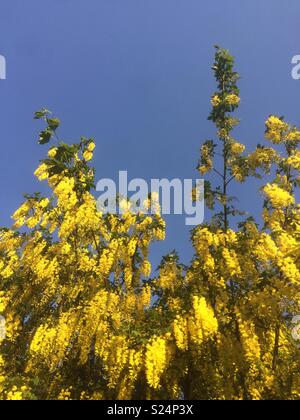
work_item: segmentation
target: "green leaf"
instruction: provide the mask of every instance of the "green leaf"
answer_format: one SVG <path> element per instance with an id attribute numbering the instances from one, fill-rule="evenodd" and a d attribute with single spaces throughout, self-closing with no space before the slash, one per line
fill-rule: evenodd
<path id="1" fill-rule="evenodd" d="M 49 128 L 52 130 L 56 130 L 60 125 L 61 123 L 59 119 L 57 118 L 47 118 L 47 123 L 49 124 Z"/>
<path id="2" fill-rule="evenodd" d="M 38 143 L 41 145 L 48 144 L 50 141 L 52 136 L 52 132 L 48 127 L 47 129 L 43 131 L 40 133 L 40 137 Z"/>
<path id="3" fill-rule="evenodd" d="M 34 117 L 34 119 L 41 119 L 50 114 L 51 113 L 48 109 L 44 108 L 43 108 L 39 111 L 35 112 Z"/>

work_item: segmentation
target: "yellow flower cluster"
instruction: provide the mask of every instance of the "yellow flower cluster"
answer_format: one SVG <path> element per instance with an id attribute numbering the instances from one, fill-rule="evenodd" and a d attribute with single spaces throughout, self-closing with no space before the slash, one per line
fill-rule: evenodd
<path id="1" fill-rule="evenodd" d="M 5 295 L 5 292 L 0 292 L 0 314 L 4 312 L 9 302 L 9 298 Z"/>
<path id="2" fill-rule="evenodd" d="M 6 400 L 15 401 L 22 400 L 24 399 L 24 395 L 27 391 L 27 387 L 25 386 L 23 386 L 19 388 L 17 386 L 13 386 L 11 390 L 7 392 Z"/>
<path id="3" fill-rule="evenodd" d="M 245 356 L 247 360 L 250 364 L 254 363 L 260 360 L 261 355 L 261 351 L 258 338 L 255 332 L 255 328 L 253 323 L 243 322 L 239 317 L 239 330 L 241 334 L 242 339 L 242 343 L 245 351 Z"/>
<path id="4" fill-rule="evenodd" d="M 36 364 L 41 363 L 41 360 L 48 365 L 51 370 L 57 368 L 63 361 L 69 349 L 70 341 L 73 335 L 79 317 L 75 314 L 64 313 L 56 326 L 43 325 L 38 328 L 31 343 L 30 350 L 33 357 L 31 363 Z M 30 363 L 28 370 L 32 367 Z"/>
<path id="5" fill-rule="evenodd" d="M 240 265 L 236 252 L 234 250 L 230 250 L 226 248 L 224 249 L 223 250 L 222 255 L 224 259 L 225 265 L 225 267 L 224 267 L 227 272 L 227 269 L 230 276 L 238 276 L 242 273 Z"/>
<path id="6" fill-rule="evenodd" d="M 199 165 L 198 169 L 201 175 L 203 175 L 209 172 L 213 169 L 213 160 L 212 156 L 213 150 L 211 146 L 211 145 L 207 144 L 203 144 L 201 148 L 201 165 Z"/>
<path id="7" fill-rule="evenodd" d="M 231 153 L 234 155 L 239 155 L 243 153 L 245 149 L 245 146 L 242 144 L 237 142 L 233 142 L 235 143 L 232 143 L 230 149 L 231 149 Z"/>
<path id="8" fill-rule="evenodd" d="M 245 174 L 243 172 L 241 165 L 237 163 L 231 163 L 231 171 L 234 178 L 237 182 L 244 182 L 245 178 Z"/>
<path id="9" fill-rule="evenodd" d="M 290 156 L 287 160 L 288 165 L 290 165 L 297 170 L 300 171 L 300 152 L 298 149 L 295 153 Z"/>
<path id="10" fill-rule="evenodd" d="M 67 389 L 62 389 L 57 398 L 57 400 L 62 401 L 60 400 L 64 401 L 67 400 L 71 400 L 71 397 L 72 387 L 71 387 Z"/>
<path id="11" fill-rule="evenodd" d="M 54 159 L 56 157 L 58 149 L 56 148 L 51 148 L 48 153 L 49 158 Z"/>
<path id="12" fill-rule="evenodd" d="M 165 370 L 167 366 L 168 359 L 167 354 L 168 354 L 167 349 L 167 343 L 165 337 L 156 337 L 147 345 L 146 356 L 146 362 L 145 360 L 146 368 L 146 374 L 148 383 L 152 388 L 157 389 L 160 387 L 160 383 L 161 377 Z"/>
<path id="13" fill-rule="evenodd" d="M 284 190 L 281 188 L 276 184 L 269 184 L 269 183 L 264 187 L 263 191 L 267 198 L 271 203 L 274 208 L 280 208 L 287 207 L 295 203 L 295 199 L 289 192 Z"/>
<path id="14" fill-rule="evenodd" d="M 159 286 L 167 290 L 175 290 L 180 285 L 180 281 L 178 275 L 178 269 L 175 262 L 168 262 L 170 263 L 166 264 L 161 268 L 159 277 L 158 282 Z"/>
<path id="15" fill-rule="evenodd" d="M 213 107 L 217 107 L 221 104 L 222 100 L 221 99 L 218 95 L 214 95 L 211 99 L 211 103 Z"/>
<path id="16" fill-rule="evenodd" d="M 93 158 L 93 152 L 95 148 L 96 147 L 94 142 L 91 142 L 88 146 L 87 150 L 84 151 L 83 156 L 84 160 L 88 162 L 92 160 Z"/>
<path id="17" fill-rule="evenodd" d="M 253 170 L 258 169 L 256 168 L 261 168 L 267 172 L 269 172 L 273 163 L 276 161 L 277 155 L 276 151 L 272 148 L 260 147 L 258 147 L 254 152 L 249 154 L 247 158 L 247 160 L 249 167 Z"/>
<path id="18" fill-rule="evenodd" d="M 283 254 L 279 254 L 277 261 L 277 265 L 284 276 L 286 278 L 293 283 L 299 286 L 300 282 L 300 273 L 299 269 L 294 261 L 294 259 Z"/>
<path id="19" fill-rule="evenodd" d="M 35 176 L 41 181 L 47 179 L 48 179 L 49 175 L 48 170 L 49 169 L 47 165 L 44 163 L 42 163 L 37 169 L 34 173 Z"/>
<path id="20" fill-rule="evenodd" d="M 193 241 L 201 267 L 209 276 L 212 280 L 217 275 L 219 279 L 218 282 L 219 286 L 223 287 L 224 283 L 222 279 L 224 272 L 229 274 L 231 276 L 237 276 L 241 274 L 241 268 L 239 259 L 234 249 L 230 248 L 235 246 L 237 239 L 235 232 L 229 230 L 225 233 L 222 231 L 218 231 L 214 233 L 210 232 L 207 228 L 199 228 L 196 232 L 193 238 Z M 222 259 L 218 258 L 217 265 L 215 256 L 221 251 Z"/>
<path id="21" fill-rule="evenodd" d="M 240 101 L 240 99 L 238 95 L 234 94 L 229 94 L 225 96 L 224 103 L 228 105 L 235 106 L 239 105 Z M 215 108 L 219 106 L 222 102 L 222 98 L 217 94 L 211 98 L 211 105 Z"/>
<path id="22" fill-rule="evenodd" d="M 259 239 L 255 247 L 254 251 L 260 261 L 264 261 L 266 262 L 270 261 L 275 258 L 278 251 L 278 249 L 275 243 L 270 236 L 270 235 L 263 233 Z"/>
<path id="23" fill-rule="evenodd" d="M 75 191 L 75 182 L 74 178 L 68 177 L 64 177 L 58 184 L 54 190 L 55 195 L 57 196 L 58 202 L 58 206 L 60 207 L 64 210 L 70 210 L 77 204 L 78 200 L 77 195 Z"/>
<path id="24" fill-rule="evenodd" d="M 188 322 L 186 317 L 178 316 L 177 316 L 173 323 L 173 327 L 174 335 L 177 347 L 181 350 L 184 351 L 188 350 L 189 345 L 188 338 Z"/>
<path id="25" fill-rule="evenodd" d="M 235 106 L 239 105 L 240 101 L 240 99 L 238 95 L 234 94 L 230 94 L 228 95 L 227 95 L 225 99 L 226 103 L 230 105 Z"/>
<path id="26" fill-rule="evenodd" d="M 205 298 L 194 295 L 192 305 L 192 313 L 188 319 L 188 323 L 189 335 L 192 342 L 199 346 L 205 341 L 212 338 L 218 331 L 218 322 L 214 315 L 213 310 L 207 304 Z"/>
<path id="27" fill-rule="evenodd" d="M 295 129 L 291 129 L 289 133 L 285 136 L 285 141 L 288 142 L 294 142 L 298 143 L 300 140 L 300 131 L 298 129 L 294 128 Z"/>
<path id="28" fill-rule="evenodd" d="M 271 116 L 270 116 L 266 122 L 266 138 L 271 141 L 275 144 L 279 144 L 283 139 L 284 135 L 288 130 L 290 126 L 281 119 L 273 115 Z"/>

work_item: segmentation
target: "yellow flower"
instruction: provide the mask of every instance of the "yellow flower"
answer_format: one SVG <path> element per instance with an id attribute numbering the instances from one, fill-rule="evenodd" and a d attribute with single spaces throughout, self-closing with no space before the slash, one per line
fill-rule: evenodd
<path id="1" fill-rule="evenodd" d="M 217 95 L 214 95 L 211 99 L 211 103 L 213 107 L 218 107 L 222 101 L 221 102 L 221 98 Z"/>
<path id="2" fill-rule="evenodd" d="M 53 159 L 53 157 L 54 159 L 57 153 L 58 148 L 57 150 L 57 148 L 53 148 L 49 150 L 48 154 L 49 158 Z"/>
<path id="3" fill-rule="evenodd" d="M 285 141 L 290 142 L 299 142 L 300 140 L 300 131 L 296 129 L 292 129 L 285 137 Z"/>
<path id="4" fill-rule="evenodd" d="M 42 163 L 37 169 L 34 174 L 40 181 L 47 179 L 49 175 L 48 172 L 48 166 L 44 163 Z"/>
<path id="5" fill-rule="evenodd" d="M 189 333 L 188 328 L 188 323 L 186 318 L 184 317 L 177 316 L 173 323 L 173 329 L 177 347 L 181 350 L 184 351 L 188 350 L 188 337 Z"/>
<path id="6" fill-rule="evenodd" d="M 287 163 L 299 171 L 300 171 L 300 152 L 298 149 L 293 155 L 288 158 Z"/>
<path id="7" fill-rule="evenodd" d="M 284 133 L 289 129 L 289 125 L 286 123 L 281 119 L 273 115 L 271 116 L 270 116 L 266 122 L 266 138 L 271 141 L 275 144 L 279 144 L 283 139 Z"/>
<path id="8" fill-rule="evenodd" d="M 48 198 L 44 198 L 46 199 L 42 199 L 39 203 L 39 206 L 43 209 L 45 209 L 49 204 L 49 200 Z"/>
<path id="9" fill-rule="evenodd" d="M 227 94 L 225 101 L 226 99 L 227 104 L 234 106 L 236 106 L 240 103 L 240 99 L 239 96 L 238 96 L 234 94 L 229 94 L 228 96 Z"/>
<path id="10" fill-rule="evenodd" d="M 93 152 L 95 150 L 96 146 L 94 142 L 91 142 L 88 146 L 88 150 L 89 152 Z"/>
<path id="11" fill-rule="evenodd" d="M 222 255 L 224 259 L 225 265 L 228 270 L 230 274 L 230 276 L 240 275 L 241 273 L 241 269 L 239 261 L 236 252 L 233 250 L 229 250 L 226 248 L 224 249 L 223 250 Z"/>
<path id="12" fill-rule="evenodd" d="M 231 152 L 235 155 L 239 155 L 243 153 L 245 149 L 245 146 L 244 145 L 237 142 L 236 142 L 232 144 L 231 145 Z"/>
<path id="13" fill-rule="evenodd" d="M 152 341 L 148 343 L 147 347 L 146 356 L 146 374 L 148 383 L 151 387 L 155 389 L 159 389 L 160 385 L 160 380 L 163 373 L 167 365 L 167 344 L 165 339 L 161 337 L 156 337 Z"/>
<path id="14" fill-rule="evenodd" d="M 88 161 L 92 160 L 93 156 L 93 153 L 90 151 L 88 150 L 83 153 L 83 158 L 87 161 Z"/>
<path id="15" fill-rule="evenodd" d="M 274 208 L 278 208 L 287 207 L 295 203 L 295 197 L 291 196 L 289 192 L 284 190 L 281 188 L 276 184 L 267 184 L 264 188 L 264 192 Z"/>
<path id="16" fill-rule="evenodd" d="M 13 387 L 7 394 L 6 400 L 14 401 L 23 400 L 24 398 L 24 394 L 27 390 L 27 388 L 26 386 L 22 386 L 21 388 L 16 387 L 18 386 L 13 386 Z"/>
<path id="17" fill-rule="evenodd" d="M 198 168 L 201 175 L 205 175 L 207 173 L 211 171 L 211 167 L 209 166 L 202 165 Z"/>
<path id="18" fill-rule="evenodd" d="M 197 296 L 193 296 L 191 313 L 188 319 L 188 325 L 189 335 L 192 342 L 198 346 L 201 346 L 201 344 L 211 338 L 217 333 L 218 329 L 218 322 L 214 315 L 212 308 L 207 304 L 205 298 Z"/>

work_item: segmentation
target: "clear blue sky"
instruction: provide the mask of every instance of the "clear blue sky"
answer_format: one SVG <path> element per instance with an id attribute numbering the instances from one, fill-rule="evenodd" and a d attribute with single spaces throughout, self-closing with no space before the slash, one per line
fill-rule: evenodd
<path id="1" fill-rule="evenodd" d="M 63 122 L 61 137 L 67 141 L 76 141 L 82 135 L 95 137 L 97 142 L 96 160 L 97 178 L 108 177 L 116 178 L 118 170 L 129 170 L 129 177 L 156 178 L 197 178 L 196 167 L 201 141 L 212 136 L 215 128 L 206 120 L 210 107 L 209 98 L 215 86 L 210 69 L 214 54 L 213 45 L 218 44 L 231 50 L 236 57 L 238 71 L 242 74 L 241 86 L 242 104 L 239 112 L 242 122 L 236 136 L 251 149 L 263 140 L 264 122 L 269 113 L 278 113 L 300 124 L 300 83 L 291 78 L 291 57 L 300 53 L 300 0 L 216 0 L 212 1 L 194 0 L 2 0 L 0 15 L 0 54 L 5 56 L 7 61 L 7 81 L 0 81 L 0 136 L 1 140 L 0 171 L 1 206 L 0 225 L 10 225 L 10 215 L 20 204 L 23 193 L 43 190 L 43 186 L 34 180 L 32 173 L 46 150 L 36 144 L 39 125 L 32 120 L 33 112 L 43 106 L 49 107 Z M 168 233 L 166 243 L 154 246 L 155 259 L 176 247 L 184 261 L 188 261 L 191 251 L 188 242 L 188 231 L 181 216 L 168 217 Z M 234 191 L 240 198 L 241 206 L 256 215 L 261 204 L 254 194 L 259 184 L 251 182 Z"/>

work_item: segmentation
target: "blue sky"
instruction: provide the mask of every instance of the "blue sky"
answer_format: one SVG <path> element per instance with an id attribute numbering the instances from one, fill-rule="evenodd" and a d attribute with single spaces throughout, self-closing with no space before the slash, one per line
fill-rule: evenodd
<path id="1" fill-rule="evenodd" d="M 252 150 L 258 142 L 263 142 L 264 122 L 269 113 L 278 113 L 299 124 L 300 82 L 291 78 L 291 58 L 300 52 L 300 39 L 299 32 L 300 0 L 250 0 L 216 0 L 212 2 L 193 0 L 2 0 L 0 16 L 0 54 L 7 58 L 7 81 L 0 80 L 0 136 L 1 142 L 0 165 L 1 210 L 0 225 L 10 225 L 10 216 L 22 201 L 22 194 L 46 189 L 34 179 L 32 172 L 47 150 L 35 143 L 40 126 L 32 120 L 33 112 L 43 106 L 50 108 L 63 122 L 61 137 L 66 141 L 77 141 L 81 135 L 96 137 L 97 145 L 95 160 L 97 179 L 109 177 L 116 178 L 119 170 L 128 170 L 130 178 L 197 178 L 196 166 L 202 141 L 213 136 L 214 128 L 207 118 L 210 108 L 210 96 L 216 87 L 210 69 L 214 54 L 213 45 L 218 44 L 231 50 L 237 61 L 237 69 L 242 74 L 241 87 L 242 104 L 239 113 L 241 124 L 235 135 Z M 167 240 L 153 248 L 155 260 L 176 247 L 185 262 L 190 258 L 189 232 L 180 216 L 170 216 L 168 220 Z M 259 183 L 251 181 L 233 191 L 239 198 L 241 207 L 258 216 L 261 203 L 256 194 Z"/>

